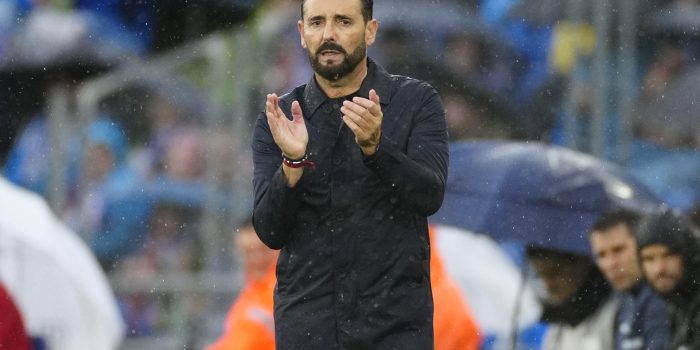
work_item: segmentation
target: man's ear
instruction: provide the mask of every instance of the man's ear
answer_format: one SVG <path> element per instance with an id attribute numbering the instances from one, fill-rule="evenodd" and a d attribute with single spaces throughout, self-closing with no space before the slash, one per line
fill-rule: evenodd
<path id="1" fill-rule="evenodd" d="M 303 48 L 307 48 L 304 37 L 304 24 L 302 20 L 299 20 L 298 23 L 297 27 L 300 37 L 300 41 L 301 45 Z"/>
<path id="2" fill-rule="evenodd" d="M 372 19 L 366 23 L 365 30 L 365 42 L 366 46 L 370 46 L 374 43 L 376 39 L 376 35 L 378 30 L 379 24 L 377 20 L 373 18 L 374 19 Z"/>

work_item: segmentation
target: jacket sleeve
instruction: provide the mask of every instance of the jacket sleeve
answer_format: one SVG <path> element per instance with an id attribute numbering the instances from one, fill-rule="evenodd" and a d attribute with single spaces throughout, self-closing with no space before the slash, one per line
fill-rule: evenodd
<path id="1" fill-rule="evenodd" d="M 300 186 L 290 188 L 286 185 L 281 168 L 282 164 L 282 158 L 281 151 L 275 143 L 268 126 L 265 113 L 261 113 L 257 119 L 255 124 L 252 144 L 254 167 L 253 185 L 254 189 L 254 202 L 253 221 L 254 227 L 260 239 L 271 249 L 281 249 L 289 239 L 290 233 L 289 228 L 294 226 L 297 210 L 301 202 L 301 195 Z"/>
<path id="2" fill-rule="evenodd" d="M 400 199 L 416 210 L 419 214 L 427 216 L 432 214 L 440 208 L 443 200 L 449 160 L 446 121 L 442 103 L 436 91 L 424 82 L 421 86 L 424 91 L 417 114 L 412 121 L 412 127 L 407 144 L 405 154 L 396 142 L 383 133 L 378 150 L 374 155 L 364 159 L 365 165 L 370 169 L 381 179 L 398 193 Z"/>

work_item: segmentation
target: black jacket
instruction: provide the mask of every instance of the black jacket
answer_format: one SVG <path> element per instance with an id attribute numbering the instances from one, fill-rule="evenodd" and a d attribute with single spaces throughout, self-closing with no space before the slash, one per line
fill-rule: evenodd
<path id="1" fill-rule="evenodd" d="M 382 136 L 378 151 L 371 157 L 364 157 L 354 140 L 354 135 L 342 122 L 339 108 L 345 98 L 329 99 L 313 80 L 280 98 L 280 106 L 289 118 L 292 100 L 300 101 L 309 135 L 308 158 L 316 163 L 316 169 L 305 169 L 299 184 L 290 190 L 284 183 L 281 172 L 282 154 L 274 142 L 264 112 L 256 120 L 253 144 L 255 205 L 253 219 L 258 236 L 270 247 L 281 250 L 277 266 L 278 283 L 275 292 L 276 349 L 330 350 L 335 349 L 433 349 L 433 307 L 429 273 L 429 243 L 426 217 L 439 209 L 443 199 L 448 163 L 448 150 L 446 126 L 442 104 L 435 90 L 426 83 L 400 76 L 391 75 L 370 60 L 368 64 L 368 74 L 356 95 L 367 98 L 371 88 L 378 92 L 383 113 Z"/>
<path id="2" fill-rule="evenodd" d="M 620 305 L 616 315 L 615 350 L 662 350 L 667 348 L 669 339 L 669 322 L 667 318 L 668 308 L 666 302 L 643 280 L 628 291 L 619 294 Z"/>
<path id="3" fill-rule="evenodd" d="M 662 295 L 669 302 L 670 340 L 668 349 L 672 350 L 689 349 L 700 349 L 700 236 L 697 230 L 687 218 L 678 213 L 671 210 L 664 210 L 645 216 L 640 222 L 637 231 L 637 243 L 640 250 L 648 245 L 659 244 L 667 246 L 671 252 L 683 256 L 684 270 L 683 276 L 674 289 L 669 293 Z"/>

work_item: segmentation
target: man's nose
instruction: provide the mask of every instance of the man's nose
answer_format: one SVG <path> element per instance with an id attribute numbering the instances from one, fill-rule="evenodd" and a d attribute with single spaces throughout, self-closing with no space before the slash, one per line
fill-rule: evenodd
<path id="1" fill-rule="evenodd" d="M 323 34 L 323 40 L 324 42 L 329 41 L 335 41 L 335 36 L 336 34 L 335 30 L 335 26 L 331 23 L 330 23 L 325 26 Z"/>
<path id="2" fill-rule="evenodd" d="M 663 271 L 663 267 L 661 264 L 657 263 L 656 264 L 652 264 L 648 269 L 651 276 L 657 277 L 661 275 Z"/>

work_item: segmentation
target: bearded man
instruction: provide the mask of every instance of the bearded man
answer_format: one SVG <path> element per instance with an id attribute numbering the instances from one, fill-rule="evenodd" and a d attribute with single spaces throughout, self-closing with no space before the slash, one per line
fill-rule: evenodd
<path id="1" fill-rule="evenodd" d="M 374 43 L 379 23 L 372 17 L 372 0 L 304 0 L 301 6 L 301 18 L 298 22 L 301 44 L 307 50 L 314 74 L 310 81 L 281 97 L 271 93 L 267 96 L 265 112 L 260 114 L 255 125 L 253 144 L 255 206 L 253 220 L 257 234 L 268 247 L 281 250 L 276 268 L 277 280 L 274 303 L 276 349 L 408 349 L 433 349 L 433 306 L 430 281 L 430 252 L 427 217 L 438 210 L 443 200 L 448 164 L 448 145 L 444 110 L 437 92 L 426 83 L 406 77 L 391 75 L 367 56 L 367 48 Z"/>

